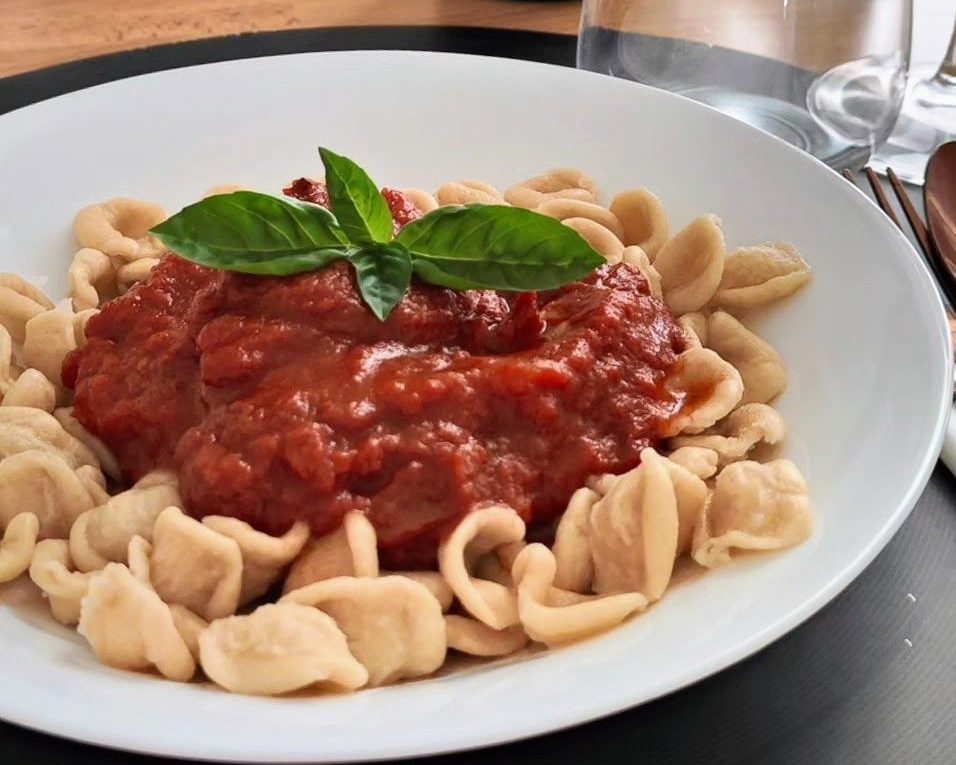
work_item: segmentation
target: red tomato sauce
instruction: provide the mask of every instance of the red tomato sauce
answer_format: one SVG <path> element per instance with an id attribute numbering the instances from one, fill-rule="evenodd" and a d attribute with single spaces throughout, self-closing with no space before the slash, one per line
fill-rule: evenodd
<path id="1" fill-rule="evenodd" d="M 160 465 L 177 469 L 187 511 L 197 517 L 213 514 L 237 517 L 270 534 L 283 534 L 297 518 L 307 521 L 317 536 L 333 530 L 350 509 L 365 511 L 378 533 L 384 567 L 434 566 L 437 543 L 465 513 L 487 500 L 508 503 L 528 521 L 543 525 L 563 511 L 571 494 L 593 474 L 624 471 L 638 465 L 641 448 L 657 443 L 662 426 L 683 406 L 683 397 L 663 385 L 685 341 L 664 304 L 650 297 L 644 277 L 626 265 L 604 266 L 587 279 L 548 293 L 457 292 L 416 282 L 385 323 L 375 318 L 360 301 L 350 266 L 340 261 L 317 272 L 282 279 L 213 271 L 168 254 L 145 282 L 107 304 L 87 325 L 88 343 L 66 359 L 63 378 L 75 391 L 75 417 L 114 451 L 129 482 Z"/>

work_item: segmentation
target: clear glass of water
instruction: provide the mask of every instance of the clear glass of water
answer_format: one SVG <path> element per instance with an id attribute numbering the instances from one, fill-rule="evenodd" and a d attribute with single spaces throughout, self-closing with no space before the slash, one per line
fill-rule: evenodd
<path id="1" fill-rule="evenodd" d="M 904 98 L 910 55 L 912 0 L 584 0 L 578 48 L 578 66 L 676 92 L 707 104 L 800 147 L 836 169 L 862 166 L 893 129 Z"/>

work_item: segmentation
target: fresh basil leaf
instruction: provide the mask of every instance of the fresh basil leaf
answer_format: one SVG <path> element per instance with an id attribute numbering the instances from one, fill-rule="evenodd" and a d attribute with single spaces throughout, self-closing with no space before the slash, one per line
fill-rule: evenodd
<path id="1" fill-rule="evenodd" d="M 320 146 L 319 151 L 327 174 L 325 180 L 332 209 L 340 224 L 352 242 L 359 244 L 378 242 L 387 242 L 391 239 L 393 222 L 390 210 L 378 189 L 364 170 L 351 160 Z"/>
<path id="2" fill-rule="evenodd" d="M 394 240 L 406 247 L 411 254 L 415 273 L 426 282 L 458 290 L 471 289 L 491 289 L 509 291 L 532 291 L 552 289 L 582 278 L 606 261 L 578 233 L 554 219 L 525 209 L 503 206 L 474 204 L 439 208 L 405 226 Z"/>
<path id="3" fill-rule="evenodd" d="M 349 258 L 355 268 L 359 290 L 365 302 L 378 318 L 384 321 L 397 303 L 402 299 L 410 284 L 412 269 L 411 259 L 407 250 L 399 244 L 374 244 L 358 249 Z"/>
<path id="4" fill-rule="evenodd" d="M 164 245 L 183 258 L 209 267 L 251 273 L 282 275 L 316 269 L 333 259 L 346 256 L 348 243 L 334 216 L 322 207 L 290 199 L 284 199 L 249 191 L 239 191 L 229 194 L 211 196 L 186 208 L 150 230 Z"/>

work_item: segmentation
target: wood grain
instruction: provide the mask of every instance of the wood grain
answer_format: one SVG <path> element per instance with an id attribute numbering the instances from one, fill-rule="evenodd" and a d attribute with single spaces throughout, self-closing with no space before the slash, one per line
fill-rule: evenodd
<path id="1" fill-rule="evenodd" d="M 257 31 L 356 25 L 452 25 L 509 28 L 574 34 L 577 30 L 581 4 L 573 0 L 558 2 L 517 2 L 513 0 L 125 0 L 118 2 L 103 0 L 0 0 L 0 77 L 81 58 L 165 43 Z"/>

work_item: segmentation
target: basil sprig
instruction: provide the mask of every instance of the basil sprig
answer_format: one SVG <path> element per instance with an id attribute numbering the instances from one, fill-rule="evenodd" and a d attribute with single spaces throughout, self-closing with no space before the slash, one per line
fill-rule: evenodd
<path id="1" fill-rule="evenodd" d="M 365 171 L 349 159 L 320 147 L 332 211 L 310 203 L 248 191 L 212 196 L 188 206 L 150 231 L 178 256 L 211 268 L 268 276 L 284 276 L 317 270 L 335 260 L 346 259 L 353 265 L 361 298 L 378 318 L 384 321 L 408 289 L 413 271 L 422 281 L 458 290 L 489 289 L 508 291 L 532 291 L 552 289 L 582 278 L 605 261 L 579 234 L 552 218 L 520 208 L 477 204 L 439 208 L 407 225 L 392 239 L 392 216 L 384 199 Z"/>

